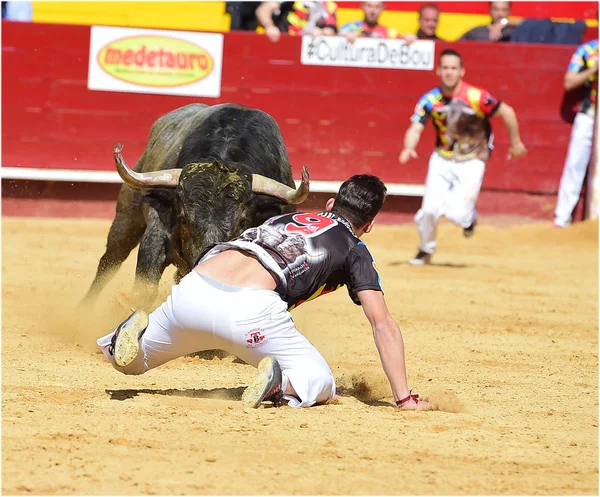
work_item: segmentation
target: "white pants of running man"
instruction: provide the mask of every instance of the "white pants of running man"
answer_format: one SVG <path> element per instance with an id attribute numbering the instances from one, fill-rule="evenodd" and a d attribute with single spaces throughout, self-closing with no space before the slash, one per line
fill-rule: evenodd
<path id="1" fill-rule="evenodd" d="M 479 159 L 472 159 L 460 162 L 444 158 L 435 151 L 430 158 L 427 176 L 425 184 L 425 192 L 420 210 L 415 214 L 415 219 L 420 236 L 420 243 L 419 250 L 431 254 L 435 252 L 437 244 L 437 224 L 440 217 L 444 216 L 454 223 L 465 228 L 470 226 L 476 217 L 476 203 L 480 190 L 485 170 L 485 162 Z"/>
<path id="2" fill-rule="evenodd" d="M 569 146 L 562 176 L 560 183 L 557 203 L 555 211 L 555 224 L 562 227 L 570 225 L 572 221 L 572 214 L 579 199 L 583 182 L 590 159 L 592 147 L 594 128 L 594 117 L 583 113 L 577 113 L 573 124 Z"/>
<path id="3" fill-rule="evenodd" d="M 196 272 L 192 271 L 172 288 L 172 293 L 163 304 L 150 314 L 148 327 L 140 340 L 140 351 L 132 363 L 125 367 L 119 367 L 107 350 L 114 332 L 97 340 L 98 345 L 117 370 L 128 375 L 142 374 L 169 361 L 185 355 L 204 350 L 219 349 L 225 350 L 256 367 L 265 356 L 274 356 L 281 365 L 283 376 L 283 391 L 291 383 L 300 399 L 286 398 L 292 407 L 307 407 L 332 398 L 335 393 L 335 382 L 330 367 L 315 347 L 296 328 L 285 303 L 275 291 L 232 287 L 222 284 Z"/>

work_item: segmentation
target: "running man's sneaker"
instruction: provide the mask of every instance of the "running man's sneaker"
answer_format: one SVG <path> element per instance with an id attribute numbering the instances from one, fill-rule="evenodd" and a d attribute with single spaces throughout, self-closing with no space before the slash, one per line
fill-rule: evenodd
<path id="1" fill-rule="evenodd" d="M 142 336 L 149 324 L 149 318 L 146 312 L 142 311 L 134 311 L 129 317 L 118 326 L 112 338 L 108 351 L 114 357 L 115 363 L 119 366 L 124 367 L 130 364 L 134 360 L 138 353 L 139 349 L 139 338 Z"/>
<path id="2" fill-rule="evenodd" d="M 425 252 L 420 250 L 417 255 L 413 258 L 409 260 L 409 264 L 414 265 L 425 265 L 430 263 L 431 258 L 431 254 Z"/>
<path id="3" fill-rule="evenodd" d="M 463 233 L 464 237 L 469 238 L 472 236 L 473 236 L 475 228 L 477 224 L 477 220 L 475 219 L 474 219 L 470 226 L 466 228 L 463 229 Z"/>
<path id="4" fill-rule="evenodd" d="M 271 401 L 275 407 L 280 406 L 283 397 L 282 386 L 282 373 L 281 368 L 277 360 L 271 356 L 267 356 L 260 361 L 258 365 L 258 374 L 254 381 L 245 390 L 242 395 L 242 401 L 245 407 L 254 408 L 258 408 L 262 402 Z"/>

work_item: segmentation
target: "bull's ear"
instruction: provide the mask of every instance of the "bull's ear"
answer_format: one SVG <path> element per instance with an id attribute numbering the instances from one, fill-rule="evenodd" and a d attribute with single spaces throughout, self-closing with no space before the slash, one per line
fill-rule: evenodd
<path id="1" fill-rule="evenodd" d="M 142 201 L 146 203 L 158 211 L 166 209 L 164 208 L 172 209 L 176 196 L 175 190 L 159 188 L 155 188 L 147 191 L 147 193 L 143 196 Z"/>
<path id="2" fill-rule="evenodd" d="M 162 224 L 172 230 L 177 224 L 177 216 L 175 212 L 174 206 L 176 198 L 175 190 L 159 188 L 154 188 L 150 190 L 143 196 L 142 201 L 146 203 L 156 211 Z"/>

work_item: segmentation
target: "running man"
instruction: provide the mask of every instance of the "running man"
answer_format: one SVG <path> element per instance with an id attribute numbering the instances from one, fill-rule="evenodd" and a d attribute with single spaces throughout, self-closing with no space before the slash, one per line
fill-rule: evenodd
<path id="1" fill-rule="evenodd" d="M 468 84 L 462 79 L 465 73 L 461 56 L 456 50 L 446 49 L 441 53 L 436 73 L 440 78 L 441 84 L 423 95 L 416 105 L 410 126 L 404 135 L 404 147 L 399 156 L 400 163 L 405 164 L 409 159 L 418 157 L 416 149 L 426 122 L 430 116 L 437 132 L 436 147 L 430 158 L 422 205 L 415 218 L 420 236 L 420 242 L 417 255 L 408 262 L 414 265 L 428 265 L 437 247 L 437 224 L 441 215 L 462 227 L 465 238 L 473 235 L 477 219 L 476 204 L 485 172 L 485 166 L 493 147 L 493 136 L 489 119 L 496 114 L 502 118 L 510 139 L 509 157 L 522 157 L 528 153 L 520 138 L 517 118 L 513 109 L 505 103 L 499 101 L 487 91 Z"/>

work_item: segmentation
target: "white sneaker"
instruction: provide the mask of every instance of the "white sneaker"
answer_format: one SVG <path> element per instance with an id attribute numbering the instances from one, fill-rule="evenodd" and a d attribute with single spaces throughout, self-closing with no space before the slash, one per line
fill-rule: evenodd
<path id="1" fill-rule="evenodd" d="M 149 324 L 149 318 L 146 312 L 142 311 L 134 311 L 129 317 L 118 326 L 112 338 L 108 351 L 114 357 L 115 363 L 119 366 L 124 367 L 130 364 L 134 360 L 138 353 L 139 349 L 139 338 L 142 336 Z"/>
<path id="2" fill-rule="evenodd" d="M 417 255 L 413 258 L 409 260 L 409 264 L 414 265 L 426 265 L 430 263 L 431 258 L 431 254 L 425 252 L 420 250 Z"/>
<path id="3" fill-rule="evenodd" d="M 245 407 L 254 408 L 258 408 L 263 401 L 271 401 L 276 408 L 281 404 L 283 394 L 282 389 L 282 373 L 281 368 L 277 360 L 271 356 L 267 356 L 260 361 L 258 365 L 258 375 L 251 385 L 248 386 L 242 395 L 242 401 Z"/>

